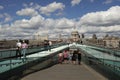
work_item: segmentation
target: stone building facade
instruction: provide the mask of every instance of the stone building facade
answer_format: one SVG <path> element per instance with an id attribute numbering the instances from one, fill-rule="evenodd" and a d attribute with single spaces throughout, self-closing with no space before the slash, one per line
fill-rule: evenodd
<path id="1" fill-rule="evenodd" d="M 103 39 L 104 43 L 104 46 L 111 48 L 120 48 L 120 38 L 112 36 L 110 37 L 106 37 Z"/>

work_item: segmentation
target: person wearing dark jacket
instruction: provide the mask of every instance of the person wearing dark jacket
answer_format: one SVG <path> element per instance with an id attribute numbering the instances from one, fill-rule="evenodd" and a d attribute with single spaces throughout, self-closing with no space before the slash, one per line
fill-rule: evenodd
<path id="1" fill-rule="evenodd" d="M 74 51 L 72 57 L 72 63 L 75 64 L 76 64 L 77 56 L 77 51 Z"/>
<path id="2" fill-rule="evenodd" d="M 77 52 L 78 58 L 78 63 L 80 66 L 81 62 L 81 53 L 78 48 Z"/>

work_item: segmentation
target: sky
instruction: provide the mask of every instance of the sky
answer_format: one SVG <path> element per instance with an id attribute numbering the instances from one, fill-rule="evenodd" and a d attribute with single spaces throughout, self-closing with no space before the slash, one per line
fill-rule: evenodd
<path id="1" fill-rule="evenodd" d="M 86 34 L 84 35 L 88 38 L 92 37 L 93 33 L 97 35 L 97 37 L 102 37 L 108 34 L 111 36 L 116 36 L 120 37 L 120 0 L 0 0 L 0 40 L 5 39 L 33 39 L 35 35 L 39 35 L 44 36 L 48 34 L 49 34 L 49 38 L 59 38 L 57 37 L 61 34 L 63 36 L 70 36 L 72 31 L 76 30 L 81 34 Z"/>

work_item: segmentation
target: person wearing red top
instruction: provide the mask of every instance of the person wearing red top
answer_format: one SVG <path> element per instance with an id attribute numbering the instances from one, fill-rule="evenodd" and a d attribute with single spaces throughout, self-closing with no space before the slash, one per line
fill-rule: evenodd
<path id="1" fill-rule="evenodd" d="M 61 65 L 63 61 L 63 54 L 61 50 L 60 53 L 58 55 L 58 61 Z"/>
<path id="2" fill-rule="evenodd" d="M 68 51 L 66 49 L 63 53 L 64 61 L 64 63 L 68 63 L 69 57 Z"/>

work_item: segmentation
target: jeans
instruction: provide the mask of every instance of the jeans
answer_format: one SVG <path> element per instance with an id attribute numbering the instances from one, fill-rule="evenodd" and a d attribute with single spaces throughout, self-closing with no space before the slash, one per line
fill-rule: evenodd
<path id="1" fill-rule="evenodd" d="M 21 49 L 19 47 L 16 51 L 16 57 L 20 57 L 21 59 Z"/>
<path id="2" fill-rule="evenodd" d="M 26 48 L 23 48 L 22 51 L 23 58 L 26 58 Z"/>

